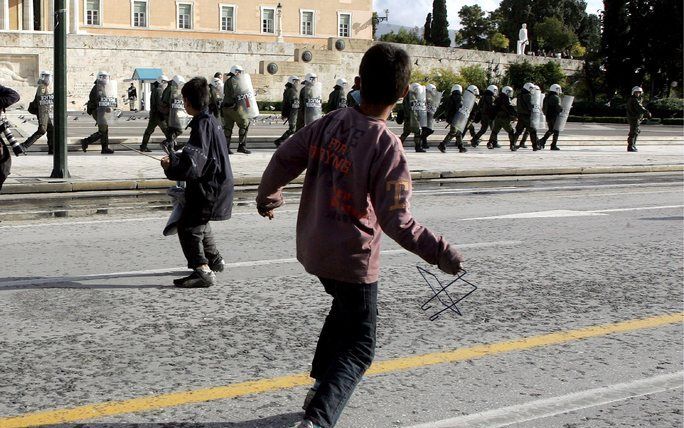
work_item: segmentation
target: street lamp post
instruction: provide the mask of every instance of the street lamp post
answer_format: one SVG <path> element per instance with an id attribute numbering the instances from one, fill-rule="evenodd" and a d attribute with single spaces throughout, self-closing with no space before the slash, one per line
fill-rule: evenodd
<path id="1" fill-rule="evenodd" d="M 279 43 L 283 43 L 284 39 L 282 33 L 282 4 L 280 3 L 279 2 L 276 8 L 277 10 L 278 25 L 277 36 L 277 42 Z"/>
<path id="2" fill-rule="evenodd" d="M 66 94 L 67 83 L 66 68 L 67 57 L 66 42 L 66 29 L 68 22 L 66 6 L 66 0 L 55 0 L 54 23 L 54 128 L 54 148 L 53 169 L 51 174 L 51 178 L 66 178 L 70 177 L 67 165 L 67 117 Z"/>

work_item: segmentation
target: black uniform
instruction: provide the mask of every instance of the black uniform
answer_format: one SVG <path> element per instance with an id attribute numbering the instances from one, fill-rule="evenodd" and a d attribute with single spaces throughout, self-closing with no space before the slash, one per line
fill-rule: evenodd
<path id="1" fill-rule="evenodd" d="M 295 133 L 299 114 L 300 101 L 299 86 L 296 86 L 288 82 L 283 93 L 283 99 L 281 115 L 283 119 L 288 121 L 288 128 L 274 143 L 277 147 L 288 138 Z"/>
<path id="2" fill-rule="evenodd" d="M 550 149 L 553 150 L 559 150 L 557 146 L 559 131 L 554 130 L 555 123 L 562 110 L 560 103 L 560 98 L 556 92 L 550 92 L 546 94 L 543 103 L 542 110 L 545 116 L 548 129 L 544 135 L 539 141 L 539 146 L 543 149 L 548 138 L 552 135 L 552 143 Z"/>
<path id="3" fill-rule="evenodd" d="M 452 138 L 455 138 L 457 147 L 459 148 L 459 152 L 466 152 L 467 150 L 464 146 L 462 139 L 462 133 L 452 125 L 454 118 L 462 106 L 462 94 L 457 91 L 453 91 L 450 96 L 445 99 L 443 107 L 446 113 L 446 119 L 450 126 L 450 130 L 442 142 L 438 145 L 438 149 L 444 153 L 446 149 L 446 146 Z M 470 119 L 473 117 L 473 109 L 465 128 L 466 129 L 472 126 Z"/>
<path id="4" fill-rule="evenodd" d="M 480 139 L 490 127 L 493 127 L 493 123 L 495 116 L 495 96 L 493 92 L 486 89 L 483 95 L 479 102 L 477 107 L 481 125 L 480 129 L 473 137 L 471 144 L 474 148 L 478 145 Z"/>
<path id="5" fill-rule="evenodd" d="M 335 85 L 334 89 L 329 95 L 328 101 L 326 107 L 325 113 L 329 113 L 338 109 L 345 108 L 347 107 L 347 98 L 344 90 L 340 85 Z"/>
<path id="6" fill-rule="evenodd" d="M 48 92 L 48 87 L 42 79 L 38 85 L 33 103 L 37 112 L 36 114 L 38 121 L 38 127 L 35 133 L 28 138 L 25 142 L 21 144 L 22 151 L 26 152 L 38 139 L 47 133 L 48 154 L 54 154 L 54 128 L 50 112 L 54 103 L 54 95 Z"/>
<path id="7" fill-rule="evenodd" d="M 515 151 L 516 149 L 514 132 L 510 122 L 516 118 L 516 110 L 512 105 L 509 96 L 502 92 L 496 99 L 494 105 L 495 113 L 493 126 L 487 146 L 489 148 L 493 148 L 498 146 L 498 133 L 503 128 L 508 133 L 510 145 L 510 150 Z"/>
<path id="8" fill-rule="evenodd" d="M 81 146 L 83 151 L 85 152 L 89 145 L 100 140 L 101 142 L 101 154 L 110 154 L 114 151 L 108 147 L 108 124 L 103 124 L 98 121 L 98 111 L 100 100 L 107 97 L 106 96 L 103 85 L 99 84 L 96 81 L 89 95 L 89 100 L 87 104 L 87 114 L 91 115 L 96 120 L 98 131 L 83 139 L 81 139 Z"/>
<path id="9" fill-rule="evenodd" d="M 140 150 L 145 152 L 150 151 L 148 147 L 149 139 L 158 126 L 166 136 L 167 132 L 167 126 L 164 120 L 164 116 L 160 108 L 163 90 L 159 82 L 154 82 L 152 85 L 152 91 L 150 97 L 149 119 L 147 128 L 144 133 L 142 143 L 140 147 Z"/>
<path id="10" fill-rule="evenodd" d="M 517 139 L 525 130 L 528 131 L 532 145 L 534 151 L 539 150 L 538 140 L 536 130 L 531 125 L 532 102 L 531 97 L 531 93 L 527 90 L 522 88 L 520 97 L 518 98 L 517 111 L 518 121 L 516 125 L 514 139 L 514 144 Z"/>

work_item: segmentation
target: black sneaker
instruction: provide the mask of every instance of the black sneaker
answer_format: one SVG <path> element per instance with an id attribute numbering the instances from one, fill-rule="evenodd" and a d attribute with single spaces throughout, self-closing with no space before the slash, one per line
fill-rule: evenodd
<path id="1" fill-rule="evenodd" d="M 143 152 L 151 152 L 151 150 L 145 145 L 146 146 L 141 145 L 140 147 L 140 151 Z"/>
<path id="2" fill-rule="evenodd" d="M 210 269 L 214 272 L 223 272 L 226 266 L 226 262 L 223 258 L 219 256 L 218 258 L 212 261 L 209 265 Z"/>
<path id="3" fill-rule="evenodd" d="M 216 285 L 216 277 L 213 271 L 206 272 L 196 269 L 192 274 L 178 282 L 174 281 L 174 286 L 181 288 L 206 288 L 211 286 Z"/>
<path id="4" fill-rule="evenodd" d="M 446 147 L 444 143 L 440 143 L 438 146 L 438 150 L 443 153 L 447 152 L 446 151 Z"/>
<path id="5" fill-rule="evenodd" d="M 101 150 L 101 154 L 112 154 L 115 152 L 112 149 L 108 148 L 104 148 Z"/>
<path id="6" fill-rule="evenodd" d="M 88 140 L 84 138 L 80 140 L 81 147 L 83 152 L 86 152 L 89 145 L 89 144 Z"/>
<path id="7" fill-rule="evenodd" d="M 467 150 L 464 146 L 460 146 L 459 148 L 459 152 L 462 153 L 468 152 L 467 151 Z"/>
<path id="8" fill-rule="evenodd" d="M 247 149 L 244 145 L 239 145 L 237 151 L 237 152 L 245 154 L 250 154 L 251 152 L 251 151 Z"/>

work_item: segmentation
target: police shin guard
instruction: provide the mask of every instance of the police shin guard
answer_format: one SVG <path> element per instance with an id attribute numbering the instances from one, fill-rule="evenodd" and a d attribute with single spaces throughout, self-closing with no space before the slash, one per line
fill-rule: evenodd
<path id="1" fill-rule="evenodd" d="M 414 137 L 415 151 L 418 152 L 425 152 L 425 150 L 422 146 L 422 139 L 419 134 L 415 134 Z"/>
<path id="2" fill-rule="evenodd" d="M 109 148 L 108 135 L 103 133 L 101 143 L 101 154 L 113 154 L 114 152 L 113 150 Z"/>

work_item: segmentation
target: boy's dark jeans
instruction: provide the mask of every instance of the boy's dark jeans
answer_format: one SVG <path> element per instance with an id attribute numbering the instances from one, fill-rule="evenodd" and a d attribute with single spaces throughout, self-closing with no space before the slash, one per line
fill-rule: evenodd
<path id="1" fill-rule="evenodd" d="M 377 310 L 377 283 L 367 284 L 355 284 L 322 278 L 318 278 L 323 284 L 327 293 L 333 297 L 332 307 L 326 319 L 320 335 L 312 365 L 311 376 L 321 383 L 306 411 L 306 418 L 323 427 L 334 427 L 354 389 L 373 360 L 376 338 Z"/>
<path id="2" fill-rule="evenodd" d="M 212 231 L 209 223 L 197 224 L 191 226 L 180 222 L 177 227 L 177 231 L 180 243 L 184 254 L 188 262 L 188 268 L 194 269 L 202 265 L 208 264 L 217 259 L 220 255 L 216 246 Z"/>

